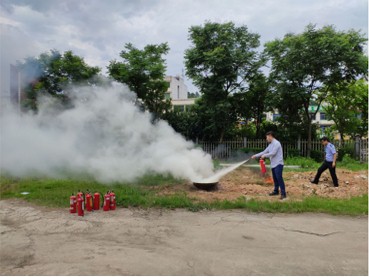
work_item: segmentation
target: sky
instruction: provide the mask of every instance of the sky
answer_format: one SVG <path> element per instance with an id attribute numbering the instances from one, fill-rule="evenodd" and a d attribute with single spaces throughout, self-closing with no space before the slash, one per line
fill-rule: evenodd
<path id="1" fill-rule="evenodd" d="M 248 25 L 249 31 L 259 33 L 262 44 L 276 38 L 281 38 L 288 32 L 301 33 L 310 22 L 320 27 L 326 25 L 335 25 L 338 30 L 345 30 L 352 29 L 361 30 L 363 34 L 368 34 L 368 0 L 178 0 L 27 0 L 0 0 L 0 35 L 1 57 L 9 61 L 22 59 L 27 56 L 33 56 L 52 49 L 56 49 L 60 51 L 72 50 L 75 54 L 82 56 L 88 64 L 101 67 L 104 74 L 109 61 L 115 59 L 119 60 L 119 54 L 127 43 L 132 43 L 137 47 L 142 48 L 146 45 L 168 42 L 170 51 L 166 57 L 167 61 L 167 75 L 180 75 L 184 69 L 184 51 L 191 45 L 188 39 L 188 30 L 191 25 L 202 25 L 205 21 L 222 22 L 232 21 L 237 25 Z M 186 80 L 190 91 L 196 91 L 190 80 Z"/>

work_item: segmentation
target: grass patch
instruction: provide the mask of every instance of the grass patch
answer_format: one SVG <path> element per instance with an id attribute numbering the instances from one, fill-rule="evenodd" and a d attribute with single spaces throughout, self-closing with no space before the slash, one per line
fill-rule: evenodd
<path id="1" fill-rule="evenodd" d="M 293 165 L 298 166 L 305 169 L 312 169 L 316 168 L 320 166 L 321 165 L 314 160 L 310 158 L 302 157 L 288 157 L 287 159 L 286 157 L 285 164 L 288 165 Z"/>
<path id="2" fill-rule="evenodd" d="M 2 177 L 0 181 L 0 199 L 15 198 L 20 198 L 43 206 L 69 208 L 69 197 L 72 192 L 76 192 L 80 189 L 84 191 L 88 189 L 91 191 L 98 191 L 103 193 L 109 189 L 113 189 L 117 195 L 117 205 L 124 207 L 140 207 L 145 208 L 156 207 L 172 209 L 179 208 L 185 208 L 192 211 L 196 211 L 204 209 L 242 209 L 253 212 L 288 213 L 317 212 L 334 214 L 357 215 L 361 215 L 368 214 L 368 195 L 346 199 L 331 199 L 316 197 L 308 197 L 299 202 L 292 199 L 285 201 L 273 201 L 247 200 L 242 197 L 234 201 L 215 201 L 211 203 L 203 202 L 196 199 L 192 199 L 184 193 L 179 193 L 172 195 L 159 195 L 153 190 L 148 187 L 148 185 L 171 185 L 179 182 L 171 177 L 155 176 L 146 176 L 140 181 L 143 183 L 131 184 L 115 183 L 108 185 L 102 184 L 94 181 L 80 180 L 67 180 L 28 178 L 20 179 L 6 177 Z M 25 191 L 30 193 L 27 195 L 21 195 Z"/>
<path id="3" fill-rule="evenodd" d="M 345 155 L 342 160 L 342 161 L 337 163 L 338 165 L 350 170 L 353 171 L 368 170 L 368 163 L 364 163 L 351 158 L 349 155 Z"/>
<path id="4" fill-rule="evenodd" d="M 288 169 L 291 171 L 301 171 L 316 170 L 319 168 L 323 161 L 320 163 L 310 158 L 302 157 L 288 157 L 285 161 L 286 166 L 287 165 L 295 165 L 300 167 L 302 169 Z M 368 163 L 364 163 L 351 158 L 347 155 L 343 157 L 342 161 L 337 161 L 337 168 L 344 168 L 349 170 L 354 171 L 368 170 Z"/>
<path id="5" fill-rule="evenodd" d="M 150 197 L 151 192 L 148 186 L 152 186 L 178 184 L 181 181 L 169 176 L 155 175 L 147 176 L 142 177 L 132 184 L 116 183 L 104 184 L 91 180 L 81 179 L 83 180 L 63 179 L 35 178 L 27 178 L 21 179 L 9 177 L 1 177 L 0 182 L 0 199 L 9 198 L 19 198 L 42 205 L 52 207 L 64 207 L 69 200 L 70 195 L 80 190 L 84 191 L 88 190 L 92 192 L 98 191 L 104 194 L 107 190 L 114 190 L 118 196 L 117 199 L 117 205 L 121 204 L 127 206 L 147 206 L 146 203 Z M 30 192 L 26 195 L 22 195 L 21 192 Z"/>

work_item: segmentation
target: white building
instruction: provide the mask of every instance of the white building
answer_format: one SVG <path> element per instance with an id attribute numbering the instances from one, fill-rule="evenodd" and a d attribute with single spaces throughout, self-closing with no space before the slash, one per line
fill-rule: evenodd
<path id="1" fill-rule="evenodd" d="M 179 99 L 170 101 L 172 102 L 173 109 L 177 111 L 189 111 L 192 105 L 194 105 L 196 98 L 190 98 L 186 99 Z"/>
<path id="2" fill-rule="evenodd" d="M 183 99 L 188 99 L 188 89 L 185 83 L 183 78 L 179 76 L 166 76 L 165 79 L 169 84 L 170 85 L 167 92 L 168 98 L 170 97 L 172 100 Z"/>
<path id="3" fill-rule="evenodd" d="M 165 79 L 169 83 L 169 87 L 166 96 L 167 99 L 171 99 L 171 102 L 174 110 L 183 111 L 188 111 L 193 104 L 195 103 L 195 99 L 193 98 L 188 98 L 188 89 L 185 83 L 183 78 L 179 76 L 166 76 Z"/>

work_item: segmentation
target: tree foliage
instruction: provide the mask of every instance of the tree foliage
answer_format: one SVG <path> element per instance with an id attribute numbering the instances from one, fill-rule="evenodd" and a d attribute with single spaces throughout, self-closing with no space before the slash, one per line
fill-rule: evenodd
<path id="1" fill-rule="evenodd" d="M 260 61 L 256 49 L 259 45 L 259 35 L 254 33 L 249 32 L 246 26 L 237 27 L 231 22 L 222 24 L 207 22 L 202 26 L 192 26 L 189 30 L 189 37 L 192 43 L 191 47 L 185 51 L 185 63 L 187 75 L 192 79 L 194 84 L 199 88 L 202 95 L 201 101 L 198 101 L 196 108 L 199 118 L 203 127 L 202 138 L 206 139 L 223 140 L 230 132 L 234 127 L 237 120 L 237 112 L 234 106 L 233 93 L 244 91 L 250 78 L 257 70 L 260 66 Z"/>
<path id="2" fill-rule="evenodd" d="M 341 82 L 349 82 L 367 73 L 367 58 L 363 52 L 366 39 L 363 35 L 356 31 L 352 30 L 346 32 L 342 31 L 337 31 L 333 26 L 325 26 L 318 30 L 315 25 L 308 25 L 303 33 L 299 34 L 286 34 L 283 39 L 277 39 L 265 44 L 265 52 L 271 61 L 271 69 L 270 76 L 273 81 L 274 91 L 274 102 L 280 113 L 286 117 L 286 121 L 292 123 L 298 123 L 302 122 L 306 124 L 308 131 L 308 153 L 311 149 L 312 127 L 312 120 L 315 116 L 317 111 L 312 114 L 309 110 L 309 106 L 314 102 L 319 108 L 322 102 L 327 96 L 332 87 Z"/>
<path id="3" fill-rule="evenodd" d="M 270 93 L 270 87 L 269 82 L 265 75 L 259 72 L 258 72 L 252 76 L 249 81 L 249 85 L 247 89 L 241 92 L 234 94 L 233 102 L 239 118 L 245 119 L 246 124 L 250 125 L 251 124 L 255 125 L 255 138 L 264 138 L 265 133 L 261 133 L 261 125 L 265 117 L 265 112 L 270 111 L 273 104 L 268 101 Z M 248 119 L 252 119 L 252 121 L 246 120 Z"/>
<path id="4" fill-rule="evenodd" d="M 157 117 L 161 117 L 170 107 L 170 102 L 165 100 L 165 93 L 170 85 L 164 80 L 166 68 L 165 62 L 163 55 L 167 54 L 169 50 L 167 43 L 156 45 L 147 45 L 141 50 L 128 43 L 120 54 L 123 61 L 119 62 L 115 60 L 111 61 L 108 67 L 108 71 L 110 76 L 117 81 L 126 84 L 137 96 L 143 103 L 146 108 Z"/>
<path id="5" fill-rule="evenodd" d="M 41 95 L 50 95 L 60 99 L 62 103 L 67 104 L 69 101 L 68 89 L 73 85 L 90 85 L 99 81 L 98 73 L 100 72 L 100 68 L 87 65 L 83 58 L 73 54 L 73 51 L 66 51 L 63 54 L 53 49 L 51 52 L 46 52 L 39 55 L 41 56 L 28 58 L 23 62 L 18 65 L 23 81 L 26 85 L 24 89 L 26 97 L 23 102 L 23 106 L 37 111 L 37 98 Z"/>
<path id="6" fill-rule="evenodd" d="M 334 128 L 339 132 L 342 139 L 346 135 L 353 137 L 357 135 L 361 137 L 366 136 L 368 131 L 368 85 L 366 81 L 362 80 L 358 80 L 347 84 L 345 83 L 339 84 L 333 87 L 332 88 L 326 100 L 327 105 L 324 109 L 329 119 L 333 120 L 335 124 Z"/>

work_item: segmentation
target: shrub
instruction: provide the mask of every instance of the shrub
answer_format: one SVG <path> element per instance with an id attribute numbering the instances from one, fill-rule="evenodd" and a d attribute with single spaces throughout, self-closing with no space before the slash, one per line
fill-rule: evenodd
<path id="1" fill-rule="evenodd" d="M 352 146 L 343 146 L 339 148 L 338 149 L 338 155 L 337 159 L 338 161 L 342 161 L 344 157 L 354 157 L 355 153 L 354 152 L 354 147 Z"/>
<path id="2" fill-rule="evenodd" d="M 322 162 L 323 160 L 323 152 L 318 150 L 311 150 L 310 156 L 314 161 L 318 162 Z"/>
<path id="3" fill-rule="evenodd" d="M 355 171 L 364 170 L 368 170 L 368 163 L 358 161 L 354 159 L 347 154 L 342 157 L 342 161 L 338 163 L 338 166 L 341 167 L 347 168 L 347 169 Z"/>
<path id="4" fill-rule="evenodd" d="M 287 152 L 287 157 L 297 157 L 301 156 L 300 153 L 301 152 L 297 149 L 288 149 Z"/>
<path id="5" fill-rule="evenodd" d="M 245 153 L 247 154 L 250 153 L 258 153 L 264 150 L 264 148 L 241 148 L 240 150 Z"/>
<path id="6" fill-rule="evenodd" d="M 285 160 L 285 164 L 288 165 L 294 165 L 299 166 L 302 168 L 316 168 L 317 166 L 317 165 L 316 161 L 310 158 L 302 157 L 289 157 Z"/>

